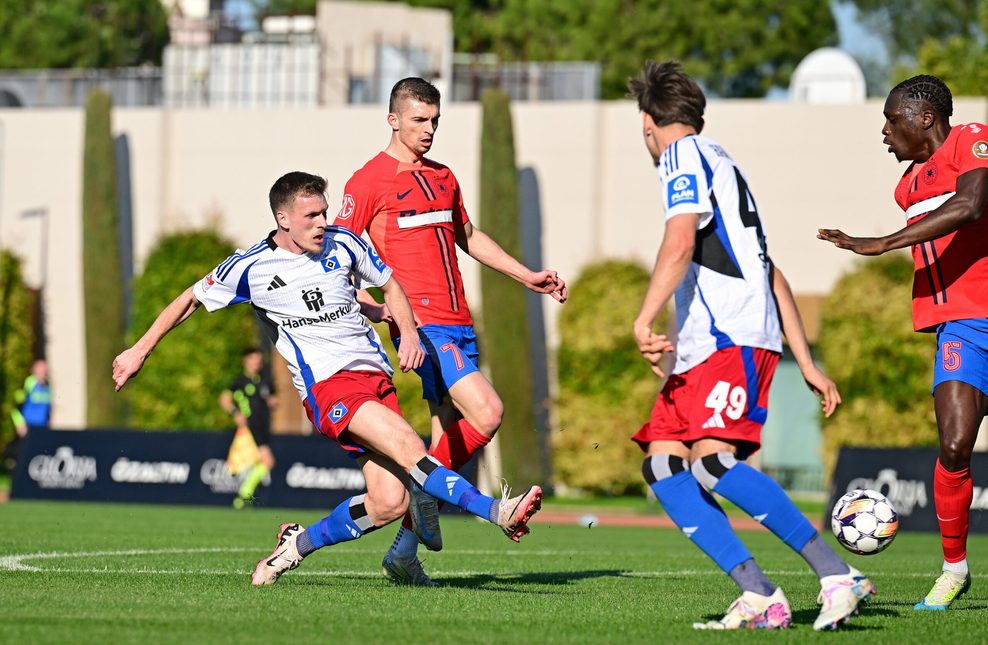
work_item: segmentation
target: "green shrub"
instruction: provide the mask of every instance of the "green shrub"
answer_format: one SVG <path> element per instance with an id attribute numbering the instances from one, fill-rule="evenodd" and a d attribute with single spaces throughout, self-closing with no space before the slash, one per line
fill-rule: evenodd
<path id="1" fill-rule="evenodd" d="M 111 128 L 111 99 L 107 93 L 97 90 L 90 94 L 86 106 L 83 172 L 82 226 L 83 230 L 83 285 L 84 291 L 86 386 L 87 392 L 86 416 L 88 426 L 113 427 L 122 425 L 126 416 L 123 398 L 116 395 L 109 367 L 123 343 L 123 299 L 119 252 L 116 167 L 114 144 Z"/>
<path id="2" fill-rule="evenodd" d="M 545 481 L 540 439 L 535 427 L 535 409 L 530 341 L 527 318 L 527 291 L 513 280 L 485 266 L 481 273 L 482 306 L 481 319 L 484 342 L 482 348 L 493 384 L 504 404 L 499 443 L 504 476 L 512 481 Z M 480 210 L 483 229 L 512 257 L 521 258 L 519 191 L 509 97 L 502 91 L 488 89 L 481 96 L 483 112 L 480 171 Z"/>
<path id="3" fill-rule="evenodd" d="M 13 436 L 14 428 L 11 415 L 14 405 L 14 395 L 23 383 L 31 367 L 34 333 L 32 323 L 35 295 L 23 282 L 21 260 L 7 250 L 0 250 L 0 452 Z"/>
<path id="4" fill-rule="evenodd" d="M 818 346 L 824 369 L 840 388 L 843 403 L 832 418 L 823 422 L 825 472 L 831 472 L 840 446 L 914 446 L 937 445 L 937 433 L 932 399 L 930 395 L 935 347 L 933 335 L 915 333 L 912 326 L 911 293 L 914 265 L 902 253 L 865 260 L 840 279 L 824 303 Z"/>
<path id="5" fill-rule="evenodd" d="M 649 273 L 639 265 L 620 261 L 606 261 L 586 267 L 571 287 L 573 297 L 564 307 L 559 319 L 560 345 L 557 355 L 559 392 L 556 404 L 559 428 L 553 435 L 553 467 L 557 482 L 572 490 L 609 495 L 640 493 L 644 484 L 640 474 L 643 454 L 630 438 L 648 418 L 660 383 L 640 355 L 631 330 L 648 285 Z M 666 313 L 656 323 L 656 330 L 665 330 Z"/>
<path id="6" fill-rule="evenodd" d="M 179 429 L 222 429 L 231 427 L 230 417 L 217 403 L 218 396 L 242 371 L 241 357 L 244 349 L 258 343 L 258 332 L 250 305 L 236 305 L 211 314 L 202 308 L 168 335 L 149 358 L 139 375 L 126 389 L 133 427 Z M 187 288 L 209 272 L 233 251 L 233 246 L 210 230 L 172 234 L 161 239 L 148 258 L 143 273 L 134 281 L 133 326 L 129 340 L 132 344 L 148 329 L 162 309 Z"/>

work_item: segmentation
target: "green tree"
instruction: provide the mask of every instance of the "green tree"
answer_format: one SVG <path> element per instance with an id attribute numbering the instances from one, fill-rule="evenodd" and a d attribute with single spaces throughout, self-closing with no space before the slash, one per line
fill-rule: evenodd
<path id="1" fill-rule="evenodd" d="M 526 292 L 513 280 L 485 266 L 481 274 L 482 304 L 482 323 L 485 340 L 484 350 L 492 381 L 504 404 L 500 444 L 504 476 L 513 481 L 543 481 L 545 477 L 542 466 L 539 435 L 535 426 L 535 404 L 533 398 L 533 382 L 527 314 Z M 480 153 L 480 212 L 485 230 L 513 257 L 521 257 L 520 210 L 513 130 L 508 96 L 503 91 L 490 89 L 481 94 L 482 122 Z"/>
<path id="2" fill-rule="evenodd" d="M 161 63 L 162 51 L 168 40 L 167 17 L 161 0 L 3 0 L 0 19 L 0 68 L 12 69 L 47 68 L 109 68 Z"/>
<path id="3" fill-rule="evenodd" d="M 650 275 L 645 269 L 634 263 L 610 260 L 587 266 L 571 286 L 572 293 L 580 295 L 566 304 L 559 317 L 560 344 L 557 354 L 559 394 L 556 403 L 559 429 L 552 437 L 552 462 L 557 485 L 572 490 L 608 495 L 640 493 L 644 484 L 640 474 L 643 452 L 629 439 L 648 418 L 660 383 L 641 356 L 631 332 L 631 324 L 645 295 Z M 656 323 L 655 329 L 664 330 L 668 315 L 664 312 Z"/>
<path id="4" fill-rule="evenodd" d="M 887 88 L 914 74 L 929 73 L 942 78 L 956 95 L 982 96 L 988 86 L 988 51 L 985 46 L 988 29 L 988 0 L 954 0 L 950 2 L 941 2 L 934 0 L 908 0 L 894 3 L 887 0 L 851 0 L 859 11 L 863 24 L 884 41 L 891 61 Z"/>
<path id="5" fill-rule="evenodd" d="M 260 24 L 266 17 L 275 16 L 316 15 L 318 0 L 250 0 L 256 22 Z"/>
<path id="6" fill-rule="evenodd" d="M 115 427 L 123 424 L 125 413 L 122 397 L 116 396 L 108 369 L 123 344 L 123 298 L 119 251 L 116 163 L 111 124 L 111 99 L 104 91 L 93 91 L 87 99 L 83 164 L 83 277 L 86 351 L 87 424 L 96 427 Z"/>
<path id="7" fill-rule="evenodd" d="M 717 0 L 702 3 L 668 2 L 661 0 L 401 0 L 413 5 L 447 8 L 453 13 L 456 51 L 474 53 L 496 53 L 505 61 L 598 61 L 602 67 L 601 86 L 603 99 L 622 98 L 626 93 L 626 80 L 637 72 L 645 59 L 677 58 L 716 95 L 736 97 L 762 97 L 772 86 L 787 86 L 794 67 L 812 49 L 837 43 L 836 23 L 827 2 L 789 2 L 767 3 L 760 0 Z"/>
<path id="8" fill-rule="evenodd" d="M 154 429 L 222 429 L 231 427 L 230 416 L 217 404 L 217 397 L 242 370 L 241 357 L 244 349 L 257 344 L 258 334 L 249 306 L 236 306 L 214 314 L 197 312 L 169 334 L 148 360 L 136 379 L 127 385 L 126 392 L 131 411 L 131 424 L 135 427 Z M 134 281 L 133 326 L 128 343 L 134 343 L 151 325 L 160 311 L 184 290 L 208 273 L 233 250 L 233 246 L 210 230 L 171 234 L 161 239 L 148 257 L 143 273 Z"/>
<path id="9" fill-rule="evenodd" d="M 13 409 L 15 392 L 22 385 L 31 365 L 34 334 L 32 327 L 32 315 L 36 298 L 23 281 L 21 260 L 8 250 L 4 249 L 0 251 L 0 451 L 13 436 L 14 429 L 11 414 Z"/>
<path id="10" fill-rule="evenodd" d="M 914 333 L 912 325 L 911 308 L 912 262 L 900 253 L 863 261 L 852 271 L 841 277 L 824 303 L 818 347 L 825 371 L 840 386 L 843 402 L 831 419 L 824 422 L 824 461 L 827 472 L 833 467 L 840 446 L 902 446 L 935 445 L 938 440 L 930 390 L 935 343 L 932 335 Z"/>

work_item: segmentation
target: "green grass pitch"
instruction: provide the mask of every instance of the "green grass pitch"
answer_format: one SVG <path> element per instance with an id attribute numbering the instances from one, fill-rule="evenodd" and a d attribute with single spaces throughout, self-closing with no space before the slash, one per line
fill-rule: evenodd
<path id="1" fill-rule="evenodd" d="M 426 568 L 446 587 L 435 589 L 393 587 L 379 573 L 380 561 L 395 532 L 389 527 L 357 541 L 319 551 L 270 588 L 252 588 L 248 581 L 255 562 L 273 549 L 278 522 L 292 520 L 310 524 L 319 518 L 318 512 L 259 509 L 243 512 L 217 508 L 14 502 L 0 506 L 0 643 L 269 643 L 310 641 L 328 643 L 641 643 L 791 641 L 906 643 L 984 642 L 988 633 L 988 537 L 971 538 L 971 564 L 976 573 L 972 591 L 949 612 L 913 612 L 912 605 L 927 591 L 940 564 L 938 537 L 903 533 L 885 553 L 866 558 L 847 554 L 849 561 L 874 578 L 880 595 L 839 633 L 813 633 L 818 583 L 800 559 L 763 530 L 741 534 L 770 577 L 784 588 L 793 606 L 795 625 L 785 632 L 704 633 L 692 631 L 691 622 L 718 618 L 737 594 L 734 585 L 676 530 L 536 524 L 521 544 L 513 544 L 491 526 L 461 517 L 444 519 L 445 550 L 426 556 Z"/>

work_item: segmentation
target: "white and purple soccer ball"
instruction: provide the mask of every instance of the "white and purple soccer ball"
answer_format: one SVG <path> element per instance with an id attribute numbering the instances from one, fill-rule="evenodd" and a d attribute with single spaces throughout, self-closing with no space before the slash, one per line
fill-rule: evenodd
<path id="1" fill-rule="evenodd" d="M 831 517 L 831 528 L 839 543 L 848 550 L 859 555 L 873 555 L 885 549 L 892 543 L 898 529 L 898 515 L 893 505 L 885 496 L 874 490 L 855 489 L 842 496 L 834 506 Z"/>

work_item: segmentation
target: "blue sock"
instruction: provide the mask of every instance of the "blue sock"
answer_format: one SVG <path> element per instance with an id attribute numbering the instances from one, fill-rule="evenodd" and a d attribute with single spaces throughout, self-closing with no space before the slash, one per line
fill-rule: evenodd
<path id="1" fill-rule="evenodd" d="M 645 459 L 643 466 L 643 475 L 661 503 L 666 513 L 689 538 L 727 574 L 739 565 L 753 557 L 734 532 L 721 507 L 699 484 L 687 467 L 684 459 L 670 455 L 652 455 Z"/>
<path id="2" fill-rule="evenodd" d="M 816 534 L 816 530 L 788 497 L 782 488 L 770 477 L 738 461 L 729 451 L 709 455 L 694 463 L 693 472 L 702 484 L 735 504 L 771 531 L 798 554 Z"/>
<path id="3" fill-rule="evenodd" d="M 418 462 L 410 473 L 415 482 L 427 493 L 441 501 L 451 503 L 483 519 L 496 523 L 496 515 L 497 507 L 495 499 L 484 495 L 469 482 L 457 473 L 444 467 L 436 460 L 427 456 Z"/>
<path id="4" fill-rule="evenodd" d="M 356 539 L 376 528 L 368 517 L 364 504 L 365 495 L 358 495 L 350 498 L 340 503 L 329 515 L 313 525 L 308 527 L 303 535 L 299 537 L 296 545 L 300 553 L 304 558 L 309 552 L 331 545 Z M 308 553 L 301 553 L 304 549 Z"/>

